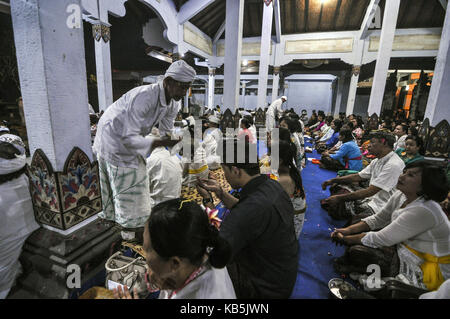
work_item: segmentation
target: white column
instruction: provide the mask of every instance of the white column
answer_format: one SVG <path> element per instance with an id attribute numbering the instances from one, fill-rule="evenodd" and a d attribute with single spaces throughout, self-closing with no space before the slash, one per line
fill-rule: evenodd
<path id="1" fill-rule="evenodd" d="M 347 116 L 353 113 L 354 105 L 356 97 L 357 86 L 359 78 L 360 66 L 353 66 L 352 71 L 351 79 L 350 80 L 350 84 L 347 103 L 346 112 Z"/>
<path id="2" fill-rule="evenodd" d="M 239 83 L 241 63 L 242 36 L 243 24 L 244 0 L 226 0 L 226 13 L 225 36 L 224 79 L 224 109 L 229 108 L 234 112 L 239 102 Z"/>
<path id="3" fill-rule="evenodd" d="M 21 90 L 23 99 L 26 124 L 31 154 L 38 148 L 43 150 L 55 170 L 62 171 L 66 158 L 75 146 L 83 150 L 89 158 L 93 160 L 92 154 L 88 106 L 88 95 L 87 91 L 83 27 L 81 16 L 80 0 L 33 0 L 23 1 L 15 0 L 10 3 Z"/>
<path id="4" fill-rule="evenodd" d="M 189 90 L 187 90 L 184 100 L 184 104 L 183 113 L 188 113 L 189 111 Z"/>
<path id="5" fill-rule="evenodd" d="M 242 100 L 241 107 L 246 108 L 245 102 L 245 98 L 246 86 L 247 81 L 241 81 L 241 85 L 242 89 L 241 92 Z"/>
<path id="6" fill-rule="evenodd" d="M 209 109 L 213 109 L 214 107 L 214 102 L 215 82 L 215 68 L 208 68 L 208 107 Z"/>
<path id="7" fill-rule="evenodd" d="M 400 0 L 391 0 L 386 2 L 384 11 L 383 22 L 381 31 L 380 44 L 378 51 L 374 75 L 373 83 L 370 96 L 368 110 L 368 114 L 371 115 L 375 112 L 378 116 L 380 115 L 389 65 L 392 48 L 395 32 L 399 8 L 400 4 Z"/>
<path id="8" fill-rule="evenodd" d="M 272 95 L 271 102 L 275 101 L 278 97 L 279 83 L 279 79 L 280 67 L 274 67 L 273 73 L 272 88 Z"/>
<path id="9" fill-rule="evenodd" d="M 449 49 L 450 41 L 450 3 L 447 7 L 446 14 L 442 31 L 439 49 L 437 57 L 431 86 L 424 117 L 430 119 L 430 126 L 436 126 L 441 120 L 446 119 L 450 122 L 450 107 L 449 103 L 450 99 L 450 92 L 449 88 L 450 80 L 450 47 Z"/>
<path id="10" fill-rule="evenodd" d="M 344 87 L 344 83 L 345 79 L 344 80 L 344 75 L 342 75 L 338 77 L 337 82 L 336 102 L 335 104 L 334 117 L 338 116 L 340 111 L 340 107 L 342 102 L 343 91 Z"/>
<path id="11" fill-rule="evenodd" d="M 94 39 L 95 45 L 96 72 L 98 96 L 99 107 L 99 111 L 106 110 L 108 106 L 113 103 L 112 80 L 111 66 L 110 47 L 109 40 L 105 34 L 104 38 L 100 37 L 100 39 Z M 99 25 L 102 29 L 102 33 L 106 32 L 109 38 L 110 31 L 109 26 L 105 25 Z"/>
<path id="12" fill-rule="evenodd" d="M 262 28 L 261 39 L 260 56 L 259 67 L 258 88 L 257 108 L 264 107 L 267 103 L 267 88 L 268 72 L 270 53 L 271 36 L 273 12 L 273 1 L 268 5 L 263 3 L 263 15 Z"/>

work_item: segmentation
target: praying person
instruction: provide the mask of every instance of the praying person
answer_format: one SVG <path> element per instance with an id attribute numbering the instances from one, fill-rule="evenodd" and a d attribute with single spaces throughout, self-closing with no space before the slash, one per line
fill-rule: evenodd
<path id="1" fill-rule="evenodd" d="M 5 299 L 8 295 L 16 279 L 21 273 L 21 266 L 19 260 L 23 245 L 30 234 L 41 226 L 35 220 L 31 197 L 29 190 L 29 180 L 26 174 L 26 163 L 25 146 L 20 137 L 10 134 L 5 134 L 0 136 L 0 217 L 1 221 L 0 226 L 0 299 Z"/>
<path id="2" fill-rule="evenodd" d="M 395 151 L 398 156 L 404 161 L 406 165 L 413 162 L 422 160 L 424 159 L 423 152 L 423 140 L 416 135 L 408 135 L 405 140 L 405 148 L 399 148 Z"/>
<path id="3" fill-rule="evenodd" d="M 351 131 L 347 129 L 342 129 L 339 133 L 339 139 L 343 144 L 335 154 L 329 154 L 326 150 L 322 154 L 320 167 L 326 169 L 338 171 L 341 170 L 345 170 L 360 171 L 362 168 L 362 160 L 361 153 L 359 148 L 355 142 Z"/>
<path id="4" fill-rule="evenodd" d="M 280 140 L 279 145 L 279 152 L 280 158 L 278 172 L 278 181 L 289 196 L 291 200 L 294 209 L 294 213 L 293 217 L 296 236 L 298 240 L 303 227 L 306 209 L 306 200 L 300 173 L 295 164 L 295 155 L 296 151 L 294 145 L 285 141 Z"/>
<path id="5" fill-rule="evenodd" d="M 396 136 L 397 140 L 394 146 L 393 150 L 395 151 L 399 148 L 406 148 L 405 141 L 408 135 L 408 128 L 406 125 L 400 124 L 395 127 L 394 133 Z"/>
<path id="6" fill-rule="evenodd" d="M 149 283 L 148 287 L 150 291 L 160 289 L 159 299 L 235 299 L 236 295 L 228 273 L 225 267 L 231 256 L 230 247 L 226 240 L 219 236 L 219 231 L 214 225 L 214 221 L 209 219 L 208 213 L 193 201 L 188 201 L 180 198 L 163 202 L 154 207 L 149 220 L 145 223 L 144 238 L 144 248 L 148 269 L 147 278 Z M 137 290 L 131 295 L 126 286 L 123 292 L 120 286 L 114 292 L 116 299 L 138 299 Z"/>
<path id="7" fill-rule="evenodd" d="M 218 147 L 222 141 L 222 136 L 223 136 L 222 132 L 219 128 L 220 123 L 219 118 L 214 115 L 210 115 L 208 119 L 208 127 L 204 133 L 203 144 L 205 148 L 206 154 L 206 159 L 209 169 L 214 170 L 220 168 L 220 156 L 217 155 L 217 151 Z"/>
<path id="8" fill-rule="evenodd" d="M 160 203 L 172 199 L 181 197 L 182 179 L 182 165 L 181 156 L 177 154 L 171 155 L 171 149 L 167 147 L 159 147 L 154 149 L 146 161 L 147 173 L 149 177 L 150 201 L 152 207 L 153 207 Z"/>
<path id="9" fill-rule="evenodd" d="M 369 152 L 377 157 L 368 166 L 358 173 L 348 175 L 331 179 L 326 181 L 322 184 L 322 188 L 325 190 L 327 186 L 335 184 L 345 184 L 350 185 L 353 183 L 365 180 L 369 180 L 369 187 L 364 189 L 360 189 L 347 194 L 333 195 L 324 200 L 324 204 L 335 206 L 341 202 L 350 202 L 351 204 L 347 210 L 346 218 L 350 218 L 353 215 L 357 215 L 361 218 L 369 216 L 378 213 L 383 207 L 395 191 L 398 178 L 402 172 L 405 165 L 403 161 L 392 150 L 395 139 L 392 134 L 381 132 L 375 132 L 372 137 L 369 146 Z M 357 217 L 354 222 L 358 221 Z"/>
<path id="10" fill-rule="evenodd" d="M 171 64 L 164 75 L 164 79 L 153 84 L 136 87 L 125 94 L 108 108 L 100 119 L 98 126 L 93 148 L 98 160 L 102 193 L 103 212 L 98 215 L 102 218 L 114 221 L 122 227 L 122 238 L 129 240 L 137 238 L 136 233 L 142 234 L 144 224 L 150 213 L 150 204 L 149 181 L 147 173 L 145 160 L 155 148 L 162 146 L 172 146 L 180 141 L 170 139 L 174 125 L 174 121 L 180 109 L 181 101 L 196 76 L 195 70 L 184 61 L 180 60 Z M 160 137 L 147 136 L 156 124 L 159 124 Z"/>
<path id="11" fill-rule="evenodd" d="M 255 144 L 251 144 L 240 141 L 233 141 L 233 159 L 227 159 L 227 153 L 231 150 L 224 146 L 222 155 L 223 161 L 222 166 L 226 179 L 233 189 L 242 188 L 239 200 L 224 190 L 215 179 L 199 180 L 198 189 L 203 198 L 211 198 L 210 192 L 214 192 L 231 211 L 224 216 L 220 228 L 220 235 L 230 243 L 232 250 L 232 261 L 227 266 L 238 298 L 289 298 L 296 281 L 298 262 L 298 241 L 296 237 L 293 219 L 294 211 L 290 198 L 279 183 L 260 173 L 257 157 L 257 148 Z M 238 154 L 240 150 L 245 150 L 245 154 Z M 249 154 L 254 154 L 255 162 Z"/>
<path id="12" fill-rule="evenodd" d="M 395 246 L 400 263 L 399 272 L 404 275 L 411 285 L 428 290 L 436 290 L 446 280 L 450 278 L 450 248 L 449 244 L 450 232 L 450 223 L 439 204 L 447 196 L 448 190 L 445 173 L 443 169 L 429 164 L 423 161 L 417 161 L 408 165 L 398 179 L 397 190 L 382 209 L 376 214 L 363 219 L 358 223 L 348 227 L 335 230 L 331 235 L 332 239 L 348 245 L 357 245 L 350 248 L 347 254 L 340 258 L 336 264 L 339 271 L 344 270 L 346 264 L 356 262 L 361 266 L 377 263 L 381 260 L 386 260 L 381 270 L 384 276 L 396 276 L 390 272 L 392 256 L 385 258 L 381 248 Z M 362 267 L 365 272 L 366 268 Z"/>

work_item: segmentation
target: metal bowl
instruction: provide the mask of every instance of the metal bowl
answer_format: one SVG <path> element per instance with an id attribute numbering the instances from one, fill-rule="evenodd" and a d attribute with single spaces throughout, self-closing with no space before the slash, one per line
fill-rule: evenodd
<path id="1" fill-rule="evenodd" d="M 340 278 L 334 278 L 329 281 L 328 286 L 332 295 L 336 298 L 341 299 L 346 299 L 346 292 L 348 292 L 356 290 L 356 288 L 349 283 Z"/>

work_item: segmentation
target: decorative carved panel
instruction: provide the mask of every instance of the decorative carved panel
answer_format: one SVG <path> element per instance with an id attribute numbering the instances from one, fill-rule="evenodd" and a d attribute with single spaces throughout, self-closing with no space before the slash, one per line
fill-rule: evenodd
<path id="1" fill-rule="evenodd" d="M 35 152 L 29 169 L 30 183 L 30 190 L 36 219 L 40 222 L 60 229 L 65 230 L 79 223 L 102 210 L 98 166 L 97 160 L 91 163 L 85 152 L 75 146 L 66 160 L 63 172 L 54 172 L 51 165 L 43 151 L 39 149 Z"/>
<path id="2" fill-rule="evenodd" d="M 428 139 L 430 131 L 430 125 L 429 120 L 427 117 L 423 122 L 418 132 L 418 136 L 422 139 L 424 148 L 426 151 Z"/>
<path id="3" fill-rule="evenodd" d="M 448 158 L 450 137 L 449 136 L 450 132 L 450 128 L 449 123 L 445 120 L 441 120 L 436 127 L 431 129 L 430 132 L 428 142 L 426 147 L 425 156 L 436 157 Z"/>
<path id="4" fill-rule="evenodd" d="M 220 126 L 223 133 L 225 134 L 227 128 L 235 129 L 234 128 L 234 117 L 230 109 L 226 109 L 224 113 L 220 122 Z"/>

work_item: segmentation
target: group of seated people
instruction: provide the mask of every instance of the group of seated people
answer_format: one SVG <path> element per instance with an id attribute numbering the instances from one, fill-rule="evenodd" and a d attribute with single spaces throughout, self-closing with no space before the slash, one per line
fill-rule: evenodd
<path id="1" fill-rule="evenodd" d="M 258 149 L 252 115 L 242 115 L 240 129 L 233 138 L 233 156 L 226 156 L 230 150 L 220 141 L 225 137 L 219 126 L 221 114 L 210 114 L 200 138 L 196 137 L 192 118 L 186 118 L 187 127 L 180 127 L 177 134 L 191 138 L 191 150 L 183 150 L 178 146 L 156 148 L 147 159 L 147 171 L 150 180 L 151 214 L 145 226 L 142 242 L 149 271 L 147 275 L 149 291 L 160 290 L 159 298 L 186 298 L 191 299 L 220 298 L 289 298 L 297 278 L 299 254 L 298 241 L 304 222 L 306 199 L 301 173 L 306 164 L 304 139 L 307 134 L 322 147 L 321 166 L 341 172 L 338 176 L 323 183 L 322 188 L 330 187 L 331 196 L 323 201 L 322 205 L 333 218 L 347 220 L 347 225 L 332 232 L 330 240 L 350 246 L 346 253 L 335 261 L 336 270 L 342 273 L 365 272 L 367 264 L 380 263 L 383 277 L 394 277 L 402 273 L 412 285 L 427 291 L 437 290 L 450 276 L 450 223 L 440 204 L 448 197 L 448 181 L 443 169 L 426 163 L 420 154 L 421 142 L 416 135 L 397 136 L 383 131 L 371 132 L 367 151 L 374 157 L 367 166 L 363 167 L 361 147 L 366 133 L 356 118 L 335 119 L 319 114 L 317 123 L 305 122 L 295 112 L 287 111 L 278 121 L 278 137 L 272 132 L 267 133 L 267 154 L 259 160 L 254 161 L 252 156 Z M 25 161 L 12 165 L 23 152 L 17 139 L 6 138 L 0 139 L 0 167 L 2 171 L 0 185 L 8 188 L 11 181 L 24 175 Z M 19 251 L 28 234 L 38 226 L 27 221 L 26 231 L 13 238 L 2 228 L 1 239 L 18 242 L 1 248 L 0 259 L 7 255 L 9 267 L 0 270 L 8 281 L 0 281 L 0 293 L 7 296 L 17 269 L 17 254 L 12 257 L 10 250 Z M 182 197 L 182 185 L 195 188 L 202 199 L 202 205 Z M 126 287 L 114 290 L 116 298 L 137 298 L 137 291 L 131 292 Z M 227 182 L 234 192 L 230 192 L 219 183 L 214 172 L 222 169 Z M 213 197 L 218 198 L 225 209 L 219 219 Z M 21 199 L 28 204 L 29 220 L 32 215 L 31 198 Z M 245 152 L 244 160 L 237 154 L 243 142 Z M 151 133 L 157 136 L 159 131 L 155 130 Z M 186 151 L 191 151 L 187 160 Z"/>
<path id="2" fill-rule="evenodd" d="M 356 127 L 362 130 L 355 131 L 354 117 L 350 116 L 342 123 L 339 119 L 329 120 L 319 114 L 319 121 L 313 125 L 307 126 L 307 131 L 317 151 L 321 153 L 320 167 L 338 172 L 337 177 L 324 181 L 321 187 L 325 190 L 329 186 L 331 196 L 321 201 L 321 205 L 333 219 L 347 221 L 346 227 L 337 229 L 331 233 L 332 240 L 349 246 L 344 256 L 335 260 L 334 265 L 337 272 L 347 274 L 354 273 L 365 274 L 368 265 L 377 264 L 381 266 L 382 277 L 400 278 L 403 282 L 427 292 L 438 289 L 444 281 L 450 279 L 450 225 L 448 211 L 449 181 L 444 167 L 424 161 L 422 140 L 417 134 L 417 124 L 415 120 L 411 129 L 405 122 L 390 126 L 390 121 L 383 121 L 378 130 L 368 132 L 356 121 Z M 320 129 L 328 124 L 333 130 L 339 126 L 338 135 L 339 145 L 334 140 L 328 145 L 319 139 L 327 134 L 321 134 Z M 364 164 L 363 157 L 367 154 L 372 157 L 370 162 Z"/>

